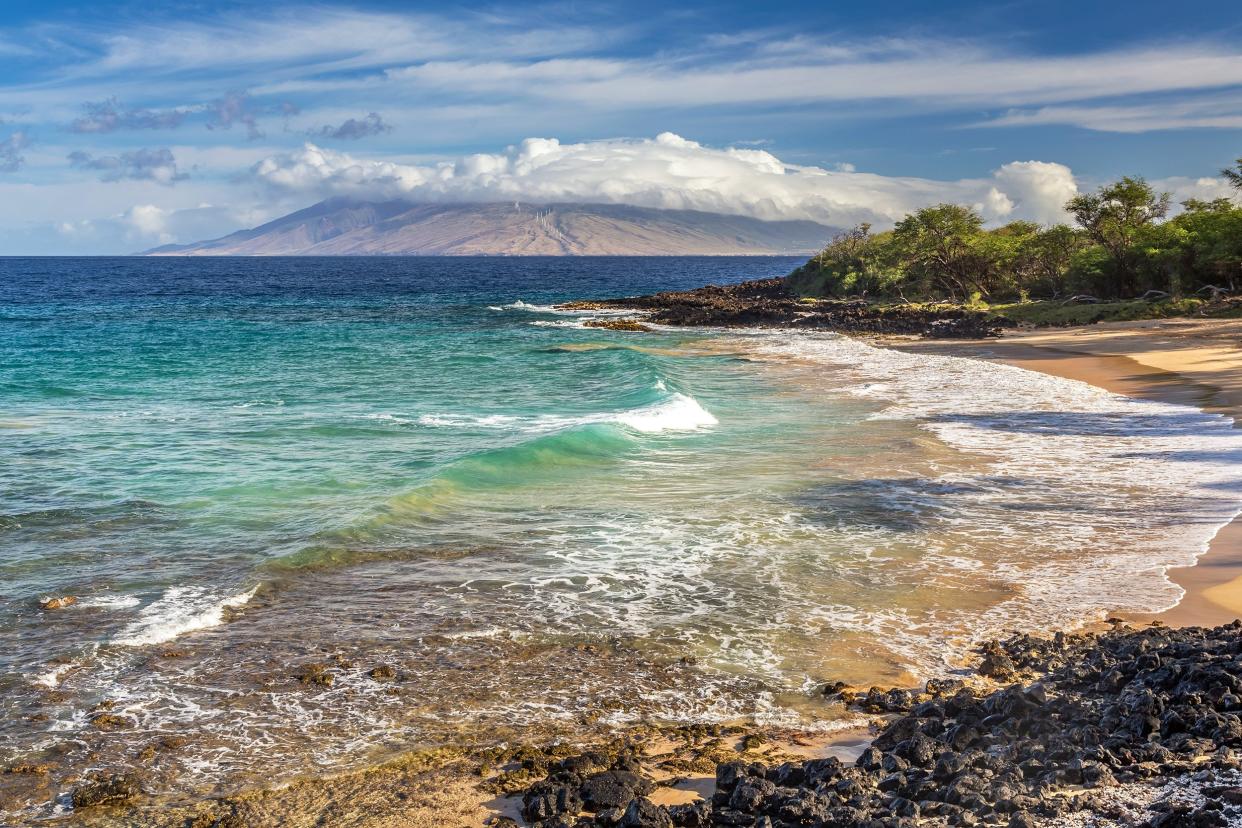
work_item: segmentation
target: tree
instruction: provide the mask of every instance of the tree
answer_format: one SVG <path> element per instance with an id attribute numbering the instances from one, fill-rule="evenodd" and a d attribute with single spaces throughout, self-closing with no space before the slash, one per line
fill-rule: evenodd
<path id="1" fill-rule="evenodd" d="M 1079 232 L 1063 223 L 1039 231 L 1022 239 L 1015 268 L 1019 277 L 1020 287 L 1026 294 L 1047 298 L 1056 298 L 1066 291 L 1067 284 L 1066 279 L 1074 256 L 1083 246 L 1085 241 Z"/>
<path id="2" fill-rule="evenodd" d="M 933 291 L 964 299 L 976 292 L 987 296 L 989 261 L 980 249 L 983 220 L 972 208 L 958 205 L 941 204 L 922 209 L 900 221 L 894 229 L 893 240 L 908 275 L 926 283 Z"/>
<path id="3" fill-rule="evenodd" d="M 842 297 L 857 293 L 866 293 L 875 287 L 870 278 L 873 274 L 871 263 L 875 256 L 875 237 L 870 234 L 870 223 L 861 223 L 853 228 L 835 236 L 827 247 L 810 259 L 806 264 L 791 274 L 790 285 L 796 292 L 807 295 Z"/>
<path id="4" fill-rule="evenodd" d="M 1114 280 L 1111 292 L 1117 295 L 1132 295 L 1136 286 L 1138 256 L 1133 246 L 1139 232 L 1164 217 L 1169 209 L 1170 197 L 1168 193 L 1157 194 L 1143 178 L 1124 177 L 1118 182 L 1101 187 L 1096 193 L 1079 195 L 1068 202 L 1066 208 L 1091 238 L 1106 250 L 1112 263 Z"/>
<path id="5" fill-rule="evenodd" d="M 1242 192 L 1242 158 L 1237 159 L 1236 169 L 1232 168 L 1227 168 L 1222 170 L 1222 174 L 1231 185 Z"/>

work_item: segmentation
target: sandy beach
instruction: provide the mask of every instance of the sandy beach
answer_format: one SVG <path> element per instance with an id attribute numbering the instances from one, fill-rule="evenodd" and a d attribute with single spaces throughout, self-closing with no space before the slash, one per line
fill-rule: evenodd
<path id="1" fill-rule="evenodd" d="M 1120 394 L 1196 406 L 1238 419 L 1242 414 L 1242 319 L 1176 319 L 1100 324 L 1086 327 L 1024 330 L 1007 333 L 1001 339 L 978 342 L 903 341 L 887 343 L 900 349 L 989 359 L 1061 377 L 1083 381 Z M 1218 625 L 1242 617 L 1242 520 L 1236 520 L 1218 533 L 1208 550 L 1193 567 L 1171 569 L 1168 576 L 1187 592 L 1179 604 L 1166 612 L 1150 616 L 1125 616 L 1131 622 L 1158 620 L 1171 625 Z"/>

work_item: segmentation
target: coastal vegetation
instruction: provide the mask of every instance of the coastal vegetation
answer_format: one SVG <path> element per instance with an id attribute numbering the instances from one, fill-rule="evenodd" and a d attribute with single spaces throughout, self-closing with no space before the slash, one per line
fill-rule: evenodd
<path id="1" fill-rule="evenodd" d="M 1200 307 L 1198 301 L 1233 294 L 1242 286 L 1242 206 L 1230 199 L 1186 200 L 1171 218 L 1170 195 L 1158 192 L 1142 178 L 1125 178 L 1069 200 L 1065 206 L 1075 223 L 1046 226 L 1020 220 L 989 229 L 978 211 L 968 205 L 940 204 L 923 208 L 898 221 L 892 230 L 876 232 L 865 222 L 843 233 L 789 277 L 787 287 L 800 296 L 822 298 L 858 298 L 904 302 L 948 301 L 1004 313 L 1017 321 L 1043 321 L 1055 309 L 1084 303 L 1098 306 L 1094 310 L 1063 314 L 1065 323 L 1093 320 L 1109 305 L 1123 318 L 1175 315 Z M 1242 158 L 1236 170 L 1223 170 L 1224 177 L 1242 191 Z"/>

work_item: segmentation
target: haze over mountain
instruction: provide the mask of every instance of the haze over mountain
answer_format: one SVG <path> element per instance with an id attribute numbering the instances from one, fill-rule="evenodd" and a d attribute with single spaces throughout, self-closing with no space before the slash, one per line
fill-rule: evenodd
<path id="1" fill-rule="evenodd" d="M 837 230 L 812 221 L 766 221 L 745 216 L 600 204 L 416 204 L 405 201 L 370 202 L 336 197 L 252 229 L 235 232 L 222 238 L 183 245 L 166 245 L 145 252 L 150 255 L 718 255 L 809 254 L 821 248 Z"/>

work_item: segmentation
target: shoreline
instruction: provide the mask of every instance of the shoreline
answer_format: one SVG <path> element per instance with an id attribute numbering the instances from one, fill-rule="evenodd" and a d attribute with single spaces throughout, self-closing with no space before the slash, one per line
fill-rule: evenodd
<path id="1" fill-rule="evenodd" d="M 329 812 L 347 802 L 378 809 L 376 822 L 365 819 L 357 824 L 439 825 L 429 809 L 443 808 L 464 825 L 516 826 L 521 797 L 481 799 L 475 793 L 485 789 L 475 757 L 449 756 L 453 748 L 442 745 L 444 763 L 431 767 L 401 759 L 338 775 L 316 775 L 278 788 L 252 789 L 227 798 L 207 798 L 191 806 L 148 803 L 127 813 L 131 825 L 172 825 L 165 818 L 174 814 L 177 820 L 212 819 L 224 813 L 253 820 L 244 824 L 284 824 L 285 819 Z M 1187 403 L 1234 418 L 1236 426 L 1242 409 L 1242 388 L 1210 383 L 1211 373 L 1200 367 L 1193 377 L 1171 369 L 1168 356 L 1144 359 L 1150 349 L 1168 351 L 1167 334 L 1113 333 L 1118 326 L 1101 324 L 1090 329 L 1020 332 L 995 340 L 873 340 L 878 344 L 903 350 L 987 359 L 1084 382 L 1116 393 L 1168 402 Z M 1128 615 L 1125 620 L 1138 626 L 1156 620 L 1172 626 L 1222 626 L 1242 614 L 1242 520 L 1237 519 L 1220 530 L 1196 565 L 1168 570 L 1168 576 L 1187 591 L 1176 607 L 1150 616 Z M 649 799 L 661 806 L 672 807 L 711 799 L 713 788 L 720 789 L 705 766 L 677 780 L 662 778 Z M 750 762 L 799 761 L 790 744 L 771 740 L 772 757 L 755 754 L 745 757 L 749 733 L 769 740 L 771 729 L 755 726 L 737 731 L 738 743 L 701 759 L 719 766 L 744 757 Z M 875 723 L 870 732 L 846 729 L 809 747 L 803 759 L 837 756 L 850 765 L 877 732 Z M 652 772 L 645 756 L 658 755 L 667 745 L 667 737 L 640 726 L 626 731 L 616 740 L 642 751 L 644 769 Z M 1242 373 L 1242 353 L 1228 342 L 1173 350 L 1217 349 L 1229 353 L 1215 354 L 1216 370 Z M 85 809 L 70 817 L 71 824 L 107 825 L 117 814 Z M 1165 323 L 1120 323 L 1123 330 L 1161 325 Z M 1115 341 L 1124 336 L 1129 352 L 1123 354 Z M 548 747 L 540 769 L 557 755 Z M 387 790 L 403 789 L 394 803 Z"/>
<path id="2" fill-rule="evenodd" d="M 1107 323 L 1064 329 L 1038 329 L 1007 332 L 998 339 L 980 341 L 924 340 L 880 340 L 880 344 L 900 350 L 986 359 L 1086 383 L 1126 396 L 1191 406 L 1232 418 L 1236 427 L 1242 428 L 1242 350 L 1235 344 L 1242 341 L 1242 320 L 1170 319 Z M 1158 613 L 1119 615 L 1135 624 L 1157 621 L 1174 626 L 1216 626 L 1242 617 L 1242 515 L 1222 526 L 1193 566 L 1169 568 L 1166 576 L 1185 591 L 1177 605 Z"/>

